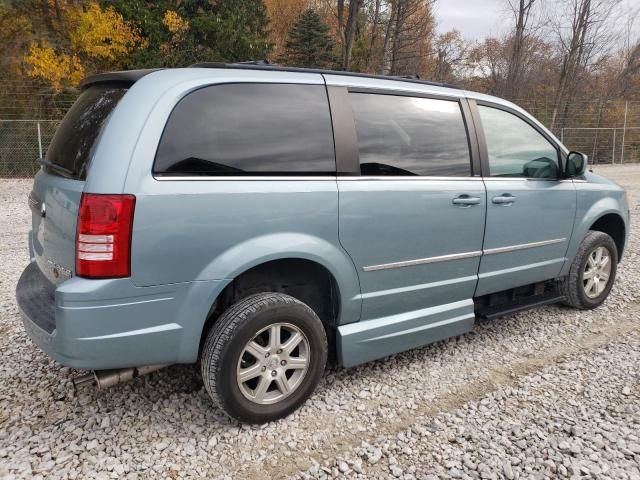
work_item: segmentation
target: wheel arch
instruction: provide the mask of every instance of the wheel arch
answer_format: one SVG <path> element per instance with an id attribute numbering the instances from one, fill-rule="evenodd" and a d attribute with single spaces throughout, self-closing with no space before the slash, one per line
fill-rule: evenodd
<path id="1" fill-rule="evenodd" d="M 351 259 L 340 246 L 323 238 L 313 235 L 298 233 L 282 232 L 255 237 L 235 245 L 217 256 L 202 269 L 196 280 L 220 279 L 227 284 L 251 269 L 266 263 L 281 260 L 294 259 L 310 261 L 321 266 L 329 272 L 335 280 L 342 301 L 337 317 L 337 324 L 348 323 L 359 320 L 361 300 L 359 299 L 360 287 L 357 271 Z"/>
<path id="2" fill-rule="evenodd" d="M 213 302 L 210 308 L 200 336 L 200 350 L 203 345 L 208 333 L 223 313 L 234 304 L 251 295 L 266 292 L 283 293 L 291 296 L 309 306 L 318 316 L 324 325 L 331 349 L 335 343 L 335 329 L 338 324 L 343 301 L 339 285 L 333 273 L 325 266 L 318 262 L 304 258 L 296 257 L 284 257 L 263 262 L 245 270 L 232 279 L 228 280 Z"/>
<path id="3" fill-rule="evenodd" d="M 223 278 L 211 305 L 207 317 L 203 322 L 200 338 L 200 344 L 222 311 L 232 303 L 248 295 L 262 291 L 286 293 L 309 305 L 318 315 L 329 330 L 338 325 L 359 321 L 361 310 L 360 289 L 358 276 L 350 257 L 341 249 L 323 239 L 305 234 L 285 233 L 258 237 L 241 243 L 224 252 L 204 268 L 200 274 L 201 278 Z M 288 250 L 283 252 L 282 245 L 293 246 Z"/>
<path id="4" fill-rule="evenodd" d="M 620 200 L 611 196 L 604 197 L 594 202 L 582 202 L 587 204 L 582 206 L 579 195 L 578 209 L 570 242 L 566 254 L 566 260 L 559 276 L 561 277 L 568 274 L 571 264 L 576 254 L 581 243 L 588 232 L 593 229 L 609 234 L 609 231 L 603 229 L 611 226 L 612 222 L 616 222 L 623 229 L 619 231 L 618 240 L 614 236 L 614 241 L 618 249 L 618 261 L 622 258 L 628 232 L 628 227 L 624 219 L 622 206 Z"/>
<path id="5" fill-rule="evenodd" d="M 622 216 L 618 213 L 611 212 L 602 215 L 590 225 L 589 230 L 599 231 L 607 234 L 612 237 L 616 245 L 618 256 L 618 262 L 623 254 L 625 245 L 626 233 L 626 226 Z"/>

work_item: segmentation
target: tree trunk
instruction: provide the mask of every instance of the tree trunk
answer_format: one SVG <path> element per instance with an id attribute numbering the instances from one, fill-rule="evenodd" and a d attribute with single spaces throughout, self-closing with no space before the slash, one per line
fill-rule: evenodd
<path id="1" fill-rule="evenodd" d="M 384 42 L 382 52 L 382 57 L 381 61 L 382 69 L 382 73 L 387 76 L 390 72 L 390 54 L 391 56 L 390 47 L 391 43 L 390 41 L 393 34 L 393 30 L 395 22 L 395 18 L 397 9 L 397 0 L 393 0 L 391 3 L 391 11 L 386 28 Z"/>
<path id="2" fill-rule="evenodd" d="M 357 28 L 357 23 L 361 5 L 362 5 L 362 0 L 350 0 L 349 7 L 349 15 L 346 36 L 346 48 L 345 57 L 343 60 L 343 70 L 349 70 L 353 45 L 355 39 Z"/>
<path id="3" fill-rule="evenodd" d="M 366 62 L 367 71 L 372 72 L 373 51 L 375 47 L 375 43 L 377 39 L 379 17 L 380 13 L 381 4 L 381 0 L 376 0 L 370 41 Z"/>
<path id="4" fill-rule="evenodd" d="M 337 0 L 337 14 L 338 32 L 340 37 L 342 57 L 342 64 L 344 64 L 344 59 L 346 55 L 346 36 L 344 22 L 344 0 Z"/>
<path id="5" fill-rule="evenodd" d="M 515 99 L 519 92 L 520 83 L 524 58 L 524 46 L 526 34 L 526 28 L 530 12 L 535 0 L 519 0 L 517 13 L 514 8 L 514 14 L 517 18 L 512 40 L 513 44 L 511 54 L 505 85 L 505 97 L 511 100 Z"/>
<path id="6" fill-rule="evenodd" d="M 564 57 L 559 79 L 558 86 L 555 97 L 550 129 L 553 130 L 562 127 L 558 123 L 558 114 L 560 111 L 567 112 L 567 100 L 568 94 L 575 86 L 579 68 L 585 61 L 585 43 L 589 32 L 589 28 L 592 24 L 592 15 L 591 0 L 577 0 L 576 8 L 574 14 L 572 25 L 571 39 L 566 53 Z"/>
<path id="7" fill-rule="evenodd" d="M 401 34 L 404 21 L 404 14 L 403 12 L 405 0 L 397 0 L 396 12 L 393 33 L 391 48 L 390 73 L 392 75 L 397 75 L 397 64 L 400 47 L 400 34 Z"/>
<path id="8" fill-rule="evenodd" d="M 353 43 L 355 38 L 358 17 L 362 3 L 362 0 L 350 0 L 349 5 L 349 9 L 346 26 L 344 20 L 344 0 L 337 0 L 337 7 L 338 27 L 342 45 L 342 70 L 349 70 L 350 66 Z"/>

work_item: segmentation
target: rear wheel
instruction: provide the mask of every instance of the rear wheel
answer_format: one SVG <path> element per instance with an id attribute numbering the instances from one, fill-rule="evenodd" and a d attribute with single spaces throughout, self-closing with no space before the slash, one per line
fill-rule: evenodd
<path id="1" fill-rule="evenodd" d="M 319 318 L 307 305 L 288 295 L 277 293 L 262 293 L 247 297 L 229 308 L 216 322 L 206 338 L 201 358 L 202 377 L 206 388 L 214 402 L 229 415 L 240 420 L 252 423 L 262 423 L 284 417 L 296 409 L 311 395 L 323 373 L 327 358 L 327 342 L 324 328 Z"/>
<path id="2" fill-rule="evenodd" d="M 561 291 L 566 297 L 565 303 L 573 307 L 581 309 L 592 309 L 602 304 L 609 294 L 615 280 L 617 269 L 618 257 L 616 245 L 612 238 L 605 233 L 597 231 L 589 231 L 582 242 L 572 264 L 568 275 L 562 280 L 560 285 Z"/>

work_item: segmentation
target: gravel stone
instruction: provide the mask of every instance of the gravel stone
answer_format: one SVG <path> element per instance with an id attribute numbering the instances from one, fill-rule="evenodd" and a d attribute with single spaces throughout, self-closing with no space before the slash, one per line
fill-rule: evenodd
<path id="1" fill-rule="evenodd" d="M 509 480 L 513 480 L 515 477 L 513 470 L 510 463 L 506 461 L 503 465 L 503 472 L 505 477 Z"/>
<path id="2" fill-rule="evenodd" d="M 391 465 L 390 466 L 390 470 L 391 472 L 394 477 L 401 477 L 403 473 L 403 469 L 397 465 L 393 464 Z"/>

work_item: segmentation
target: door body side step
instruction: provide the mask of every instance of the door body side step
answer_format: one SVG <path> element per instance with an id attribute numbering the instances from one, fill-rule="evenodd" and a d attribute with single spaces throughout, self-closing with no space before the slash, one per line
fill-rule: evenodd
<path id="1" fill-rule="evenodd" d="M 522 299 L 516 303 L 509 303 L 487 307 L 483 306 L 479 306 L 476 311 L 476 315 L 481 318 L 488 319 L 494 319 L 500 317 L 509 316 L 519 312 L 539 307 L 545 305 L 553 304 L 561 302 L 565 300 L 565 296 L 554 294 L 541 295 Z"/>

